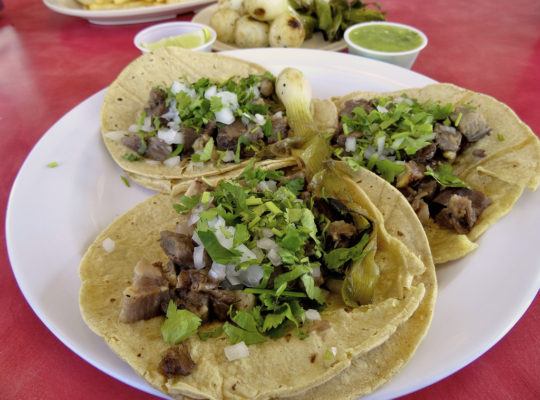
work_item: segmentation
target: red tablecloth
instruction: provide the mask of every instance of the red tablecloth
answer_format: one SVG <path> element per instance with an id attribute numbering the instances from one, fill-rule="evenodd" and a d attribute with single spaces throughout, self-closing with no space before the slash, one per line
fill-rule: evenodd
<path id="1" fill-rule="evenodd" d="M 92 25 L 86 21 L 53 13 L 37 0 L 10 0 L 0 14 L 0 210 L 3 222 L 9 190 L 19 168 L 32 147 L 48 128 L 66 112 L 90 95 L 108 85 L 121 69 L 139 53 L 132 45 L 132 36 L 145 25 L 108 27 Z M 517 114 L 538 133 L 540 128 L 540 0 L 419 1 L 381 0 L 390 20 L 412 24 L 425 32 L 431 41 L 413 68 L 437 80 L 450 82 L 492 95 L 512 106 Z M 32 312 L 18 289 L 9 265 L 5 245 L 0 246 L 0 399 L 56 399 L 60 398 L 89 399 L 94 398 L 141 399 L 150 397 L 114 380 L 83 361 L 53 336 Z M 405 398 L 410 400 L 427 398 L 466 399 L 540 399 L 540 303 L 538 297 L 513 330 L 485 355 L 449 378 Z M 5 233 L 1 230 L 1 241 L 5 244 Z M 39 265 L 35 276 L 39 280 Z M 191 14 L 179 18 L 190 19 Z"/>

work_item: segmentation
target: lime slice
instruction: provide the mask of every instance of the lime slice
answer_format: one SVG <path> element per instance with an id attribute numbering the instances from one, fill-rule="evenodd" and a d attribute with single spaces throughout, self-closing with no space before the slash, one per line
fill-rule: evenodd
<path id="1" fill-rule="evenodd" d="M 172 46 L 181 47 L 187 49 L 191 49 L 199 47 L 205 44 L 211 38 L 211 34 L 207 27 L 199 30 L 175 36 L 169 37 L 164 38 L 156 42 L 150 43 L 143 43 L 144 47 L 152 51 L 158 48 L 164 47 L 168 47 Z"/>

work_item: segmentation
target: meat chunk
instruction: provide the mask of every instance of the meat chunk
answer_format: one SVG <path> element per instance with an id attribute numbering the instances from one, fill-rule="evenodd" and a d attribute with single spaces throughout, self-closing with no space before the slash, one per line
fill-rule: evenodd
<path id="1" fill-rule="evenodd" d="M 456 123 L 461 113 L 461 118 L 459 121 L 458 128 L 467 139 L 470 142 L 475 142 L 479 140 L 490 133 L 491 129 L 482 114 L 469 107 L 458 107 L 451 116 L 451 119 Z"/>
<path id="2" fill-rule="evenodd" d="M 431 160 L 435 155 L 437 149 L 437 145 L 434 143 L 432 143 L 422 148 L 414 154 L 414 160 L 419 163 L 425 163 Z"/>
<path id="3" fill-rule="evenodd" d="M 434 198 L 434 202 L 444 206 L 444 207 L 437 215 L 435 219 L 437 223 L 444 227 L 455 230 L 458 234 L 466 234 L 471 230 L 482 213 L 491 203 L 491 200 L 482 193 L 474 190 L 461 188 L 459 189 L 446 189 Z"/>
<path id="4" fill-rule="evenodd" d="M 177 281 L 177 277 L 176 268 L 173 262 L 169 260 L 168 262 L 164 264 L 161 262 L 155 262 L 153 265 L 161 269 L 162 273 L 162 275 L 165 279 L 168 284 L 168 285 L 173 287 L 175 286 Z"/>
<path id="5" fill-rule="evenodd" d="M 229 125 L 225 125 L 218 128 L 218 133 L 216 139 L 216 145 L 219 150 L 235 150 L 240 136 L 247 132 L 247 128 L 240 120 L 236 120 L 235 122 Z"/>
<path id="6" fill-rule="evenodd" d="M 228 313 L 230 306 L 238 302 L 239 300 L 234 291 L 222 290 L 217 290 L 210 293 L 210 298 L 212 310 L 213 315 L 220 321 L 226 321 L 228 318 Z"/>
<path id="7" fill-rule="evenodd" d="M 134 134 L 131 134 L 126 136 L 122 137 L 121 142 L 122 144 L 135 152 L 140 153 L 138 154 L 144 153 L 144 147 L 141 140 L 142 140 L 139 136 Z"/>
<path id="8" fill-rule="evenodd" d="M 174 291 L 172 295 L 172 299 L 175 303 L 178 308 L 186 309 L 200 317 L 202 321 L 207 321 L 209 317 L 210 306 L 209 299 L 209 295 L 205 293 L 189 290 L 185 290 L 183 289 Z"/>
<path id="9" fill-rule="evenodd" d="M 460 147 L 462 136 L 462 134 L 454 128 L 450 126 L 446 126 L 442 124 L 436 124 L 434 132 L 435 132 L 435 140 L 437 144 L 438 148 L 444 152 L 446 151 L 457 152 Z"/>
<path id="10" fill-rule="evenodd" d="M 405 171 L 397 177 L 396 186 L 398 188 L 403 188 L 407 186 L 416 181 L 420 180 L 424 177 L 425 167 L 419 164 L 414 161 L 409 161 L 405 163 Z"/>
<path id="11" fill-rule="evenodd" d="M 196 366 L 190 355 L 189 349 L 186 343 L 182 343 L 170 348 L 166 351 L 160 363 L 158 368 L 161 374 L 168 378 L 172 378 L 180 376 L 186 376 L 190 374 Z"/>
<path id="12" fill-rule="evenodd" d="M 429 208 L 426 202 L 422 199 L 418 197 L 413 200 L 412 204 L 411 205 L 421 223 L 426 224 L 429 220 L 430 215 L 429 210 Z"/>
<path id="13" fill-rule="evenodd" d="M 263 79 L 260 84 L 260 92 L 263 97 L 269 97 L 273 95 L 274 93 L 274 84 L 272 80 L 268 79 Z"/>
<path id="14" fill-rule="evenodd" d="M 194 246 L 191 238 L 185 235 L 169 231 L 162 231 L 160 234 L 160 245 L 166 254 L 174 264 L 186 268 L 193 268 L 193 256 Z"/>
<path id="15" fill-rule="evenodd" d="M 151 264 L 147 261 L 143 259 L 138 262 L 134 269 L 133 284 L 125 289 L 122 297 L 121 310 L 119 318 L 121 322 L 129 323 L 147 319 L 157 316 L 161 313 L 161 304 L 167 301 L 169 294 L 168 283 L 159 265 Z"/>
<path id="16" fill-rule="evenodd" d="M 356 227 L 352 224 L 346 222 L 342 220 L 337 220 L 330 223 L 327 230 L 327 235 L 329 235 L 335 244 L 334 247 L 348 247 L 352 238 L 356 235 L 357 231 Z"/>
<path id="17" fill-rule="evenodd" d="M 279 112 L 274 114 L 271 118 L 272 128 L 272 135 L 267 138 L 269 144 L 271 144 L 288 137 L 288 133 L 289 129 L 288 121 L 286 116 L 283 116 L 283 112 Z"/>
<path id="18" fill-rule="evenodd" d="M 189 152 L 193 148 L 193 144 L 198 137 L 199 136 L 195 129 L 190 127 L 184 127 L 182 128 L 183 140 L 183 153 Z"/>
<path id="19" fill-rule="evenodd" d="M 186 196 L 193 196 L 202 194 L 203 192 L 208 190 L 209 186 L 201 179 L 194 179 L 190 184 L 188 188 L 185 193 Z"/>
<path id="20" fill-rule="evenodd" d="M 339 114 L 340 118 L 344 116 L 351 117 L 353 116 L 353 110 L 358 107 L 363 108 L 366 113 L 369 113 L 375 109 L 374 105 L 370 101 L 363 99 L 358 99 L 356 100 L 350 100 L 345 103 Z"/>
<path id="21" fill-rule="evenodd" d="M 165 90 L 158 88 L 154 88 L 150 91 L 149 100 L 147 106 L 145 109 L 147 116 L 152 117 L 158 117 L 167 112 L 167 108 L 166 104 L 167 94 Z"/>
<path id="22" fill-rule="evenodd" d="M 194 151 L 202 151 L 204 148 L 206 144 L 210 139 L 210 136 L 205 134 L 200 134 L 193 143 L 192 147 Z"/>
<path id="23" fill-rule="evenodd" d="M 164 161 L 169 155 L 172 151 L 172 147 L 168 144 L 156 136 L 148 138 L 147 143 L 147 148 L 144 156 L 150 159 L 158 161 Z"/>
<path id="24" fill-rule="evenodd" d="M 435 194 L 438 185 L 436 181 L 432 179 L 425 179 L 425 180 L 421 182 L 418 186 L 417 191 L 417 197 L 422 198 L 426 198 L 424 197 L 430 198 Z"/>
<path id="25" fill-rule="evenodd" d="M 209 292 L 218 289 L 218 282 L 210 278 L 207 274 L 206 270 L 185 269 L 179 273 L 177 282 L 176 287 L 180 289 L 189 289 L 195 291 Z"/>

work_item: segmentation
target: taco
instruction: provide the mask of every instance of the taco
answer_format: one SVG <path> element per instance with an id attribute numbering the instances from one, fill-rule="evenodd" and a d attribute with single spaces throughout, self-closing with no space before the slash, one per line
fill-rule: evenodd
<path id="1" fill-rule="evenodd" d="M 199 177 L 208 177 L 242 169 L 252 157 L 265 160 L 261 166 L 272 169 L 293 165 L 295 161 L 290 155 L 291 148 L 301 146 L 301 140 L 289 127 L 286 111 L 275 94 L 275 78 L 263 68 L 255 64 L 225 56 L 188 51 L 177 48 L 162 48 L 138 58 L 125 68 L 107 90 L 101 112 L 101 134 L 107 149 L 117 164 L 137 182 L 152 189 L 170 193 L 177 184 Z"/>
<path id="2" fill-rule="evenodd" d="M 353 171 L 371 170 L 399 189 L 412 206 L 425 228 L 435 263 L 442 263 L 461 258 L 478 246 L 475 242 L 492 224 L 509 212 L 525 188 L 536 190 L 540 179 L 540 142 L 531 130 L 505 105 L 490 97 L 448 84 L 433 84 L 420 89 L 411 89 L 387 93 L 357 92 L 334 100 L 334 106 L 325 102 L 326 118 L 333 129 L 321 133 L 318 145 L 311 150 L 310 161 L 321 169 L 321 160 L 328 156 L 346 162 Z M 329 139 L 330 149 L 321 144 Z M 313 114 L 312 119 L 317 119 L 320 114 Z"/>
<path id="3" fill-rule="evenodd" d="M 84 320 L 94 332 L 103 337 L 110 347 L 153 386 L 172 396 L 215 399 L 262 399 L 300 395 L 350 371 L 374 372 L 372 379 L 362 378 L 373 389 L 391 376 L 414 352 L 430 324 L 436 290 L 434 270 L 425 234 L 409 205 L 392 212 L 386 206 L 381 211 L 375 206 L 381 193 L 396 200 L 392 205 L 403 201 L 398 192 L 381 179 L 366 180 L 369 196 L 349 177 L 332 168 L 315 176 L 308 187 L 302 171 L 266 171 L 250 167 L 234 180 L 222 180 L 213 188 L 196 179 L 184 195 L 177 197 L 157 195 L 140 204 L 111 224 L 89 248 L 81 263 L 80 307 Z M 351 393 L 366 392 L 369 388 L 362 383 L 351 389 Z"/>

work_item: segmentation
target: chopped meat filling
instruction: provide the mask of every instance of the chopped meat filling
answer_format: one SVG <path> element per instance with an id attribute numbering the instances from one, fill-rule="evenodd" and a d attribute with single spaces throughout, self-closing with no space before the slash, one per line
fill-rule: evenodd
<path id="1" fill-rule="evenodd" d="M 166 351 L 160 363 L 158 368 L 161 374 L 168 378 L 174 378 L 180 376 L 187 376 L 193 371 L 196 365 L 192 359 L 188 347 L 184 342 L 180 344 L 170 348 Z"/>

